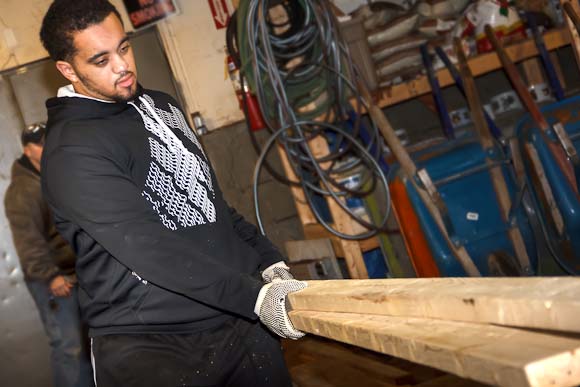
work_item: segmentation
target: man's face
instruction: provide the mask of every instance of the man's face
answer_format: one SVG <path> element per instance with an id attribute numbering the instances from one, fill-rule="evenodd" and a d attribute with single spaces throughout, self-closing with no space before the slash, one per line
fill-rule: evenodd
<path id="1" fill-rule="evenodd" d="M 115 14 L 112 13 L 100 23 L 73 34 L 74 44 L 77 51 L 71 62 L 57 61 L 57 66 L 63 75 L 72 82 L 77 93 L 108 101 L 125 102 L 133 99 L 137 90 L 137 75 L 134 58 L 131 46 L 121 23 Z"/>

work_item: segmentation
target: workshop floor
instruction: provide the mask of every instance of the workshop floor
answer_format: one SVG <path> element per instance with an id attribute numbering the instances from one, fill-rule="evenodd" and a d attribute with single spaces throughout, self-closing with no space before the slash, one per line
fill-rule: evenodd
<path id="1" fill-rule="evenodd" d="M 352 346 L 312 336 L 308 336 L 303 339 L 296 341 L 284 340 L 283 345 L 287 364 L 296 387 L 388 387 L 392 386 L 439 387 L 481 387 L 485 385 L 458 377 L 438 370 Z"/>

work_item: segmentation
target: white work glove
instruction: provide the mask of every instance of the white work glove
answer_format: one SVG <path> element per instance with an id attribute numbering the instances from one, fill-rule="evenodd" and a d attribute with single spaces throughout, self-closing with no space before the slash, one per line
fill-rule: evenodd
<path id="1" fill-rule="evenodd" d="M 290 280 L 295 279 L 290 272 L 288 267 L 284 261 L 280 261 L 271 265 L 262 272 L 262 277 L 265 283 L 269 283 L 275 280 Z"/>
<path id="2" fill-rule="evenodd" d="M 304 333 L 294 328 L 289 318 L 286 307 L 286 298 L 289 293 L 301 290 L 308 286 L 305 282 L 294 280 L 277 280 L 263 286 L 258 296 L 254 311 L 259 317 L 262 323 L 268 327 L 273 332 L 283 338 L 287 338 L 295 340 L 304 336 Z"/>

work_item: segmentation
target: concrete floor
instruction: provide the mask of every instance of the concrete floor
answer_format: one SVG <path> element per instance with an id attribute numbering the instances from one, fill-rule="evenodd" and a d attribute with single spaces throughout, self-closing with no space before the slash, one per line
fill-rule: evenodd
<path id="1" fill-rule="evenodd" d="M 283 340 L 286 362 L 296 387 L 389 387 L 393 386 L 436 387 L 481 387 L 485 385 L 428 367 L 396 358 L 314 336 L 309 335 L 299 341 Z"/>

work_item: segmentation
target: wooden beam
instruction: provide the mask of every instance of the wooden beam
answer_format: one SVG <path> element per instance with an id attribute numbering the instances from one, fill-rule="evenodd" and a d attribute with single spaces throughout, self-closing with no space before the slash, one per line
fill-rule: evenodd
<path id="1" fill-rule="evenodd" d="M 391 86 L 380 90 L 377 105 L 382 108 L 396 104 L 428 93 L 431 91 L 428 80 L 426 76 L 420 76 L 415 80 Z M 482 75 L 501 68 L 502 67 L 498 57 L 495 53 L 486 53 L 469 59 L 469 66 L 471 71 L 474 76 Z M 517 62 L 539 55 L 533 39 L 528 39 L 505 48 L 513 62 Z M 567 31 L 563 29 L 556 29 L 547 32 L 544 36 L 545 43 L 548 50 L 553 50 L 570 44 L 570 38 Z M 445 87 L 454 84 L 453 80 L 447 69 L 442 69 L 436 73 L 440 86 Z"/>
<path id="2" fill-rule="evenodd" d="M 573 332 L 580 332 L 580 278 L 568 277 L 522 277 L 518 278 L 439 278 L 367 280 L 363 281 L 345 280 L 309 281 L 307 289 L 288 295 L 293 310 L 305 310 L 325 312 L 335 312 L 429 318 L 493 324 Z"/>
<path id="3" fill-rule="evenodd" d="M 317 220 L 309 206 L 304 195 L 304 192 L 300 186 L 290 186 L 291 191 L 299 218 L 303 226 L 313 224 L 317 224 Z M 291 181 L 299 181 L 288 159 L 288 157 L 284 149 L 281 145 L 276 146 L 276 147 L 287 178 Z"/>
<path id="4" fill-rule="evenodd" d="M 448 211 L 445 203 L 442 197 L 433 183 L 426 169 L 418 170 L 416 165 L 410 155 L 404 147 L 386 117 L 384 113 L 377 104 L 372 103 L 369 109 L 370 116 L 395 156 L 401 167 L 403 174 L 407 176 L 430 214 L 437 225 L 449 248 L 454 256 L 462 266 L 466 273 L 470 276 L 476 277 L 481 275 L 478 269 L 464 246 L 456 246 L 451 239 L 444 221 L 444 214 Z M 371 101 L 370 95 L 363 94 L 363 98 L 368 101 Z M 418 177 L 424 187 L 420 187 L 414 177 Z"/>
<path id="5" fill-rule="evenodd" d="M 290 318 L 295 327 L 300 330 L 401 358 L 447 371 L 463 377 L 494 385 L 515 387 L 570 386 L 580 384 L 580 340 L 498 326 L 417 318 L 410 318 L 344 313 L 305 311 L 292 311 Z"/>
<path id="6" fill-rule="evenodd" d="M 338 242 L 344 253 L 344 257 L 346 262 L 350 277 L 360 279 L 369 278 L 367 270 L 364 261 L 361 249 L 357 241 L 339 239 Z M 326 200 L 333 220 L 333 224 L 339 232 L 348 235 L 356 235 L 360 229 L 354 225 L 356 223 L 341 207 L 332 197 L 326 195 Z M 307 143 L 314 157 L 318 159 L 327 156 L 330 152 L 327 141 L 321 136 L 317 136 Z M 320 167 L 324 170 L 330 167 L 331 162 L 320 163 Z M 321 187 L 327 189 L 330 187 Z"/>

